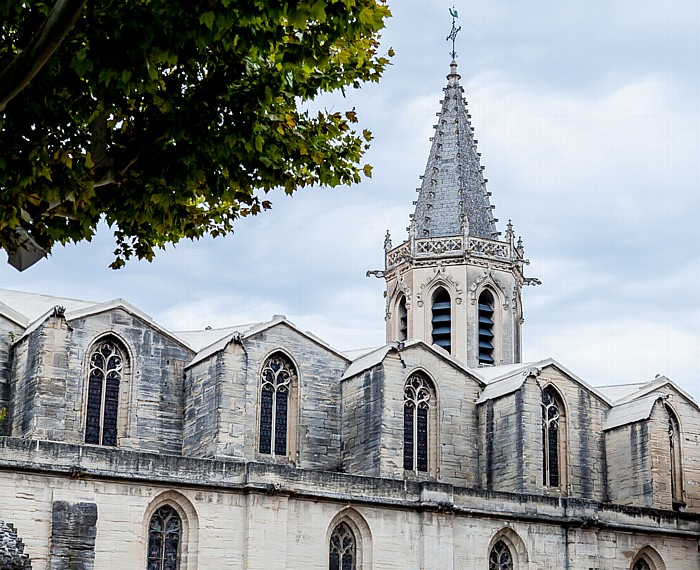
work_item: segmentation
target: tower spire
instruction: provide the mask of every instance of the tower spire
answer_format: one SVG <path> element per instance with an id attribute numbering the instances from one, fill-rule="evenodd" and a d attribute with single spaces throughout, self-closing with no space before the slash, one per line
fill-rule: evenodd
<path id="1" fill-rule="evenodd" d="M 462 219 L 466 216 L 471 236 L 495 240 L 498 235 L 481 166 L 473 131 L 463 95 L 463 88 L 459 85 L 460 76 L 457 71 L 457 63 L 453 60 L 450 65 L 450 72 L 447 76 L 448 83 L 444 90 L 444 97 L 438 123 L 435 127 L 433 141 L 415 208 L 414 219 L 418 238 L 461 235 Z"/>

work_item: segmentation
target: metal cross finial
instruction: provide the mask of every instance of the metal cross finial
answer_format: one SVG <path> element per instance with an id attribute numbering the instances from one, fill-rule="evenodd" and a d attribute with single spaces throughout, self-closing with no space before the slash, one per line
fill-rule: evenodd
<path id="1" fill-rule="evenodd" d="M 453 62 L 457 56 L 455 48 L 455 42 L 457 34 L 461 30 L 461 26 L 457 27 L 455 26 L 456 20 L 458 17 L 458 13 L 454 6 L 449 11 L 452 18 L 452 28 L 450 34 L 447 36 L 446 41 L 452 41 L 452 50 L 451 54 Z"/>

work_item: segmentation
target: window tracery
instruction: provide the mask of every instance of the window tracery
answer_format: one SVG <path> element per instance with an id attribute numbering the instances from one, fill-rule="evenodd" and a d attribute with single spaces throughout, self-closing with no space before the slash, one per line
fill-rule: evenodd
<path id="1" fill-rule="evenodd" d="M 90 355 L 89 362 L 85 433 L 85 442 L 91 444 L 99 444 L 109 446 L 117 446 L 117 431 L 119 396 L 119 391 L 124 372 L 124 357 L 123 352 L 113 340 L 104 340 L 97 344 Z"/>
<path id="2" fill-rule="evenodd" d="M 182 538 L 182 522 L 180 516 L 174 508 L 168 505 L 164 505 L 157 509 L 151 518 L 149 526 L 147 570 L 178 570 L 180 558 L 180 545 Z"/>
<path id="3" fill-rule="evenodd" d="M 561 425 L 563 418 L 563 407 L 553 388 L 546 388 L 542 394 L 542 430 L 543 452 L 543 481 L 545 486 L 556 487 L 561 486 L 561 465 L 562 459 L 561 446 Z"/>
<path id="4" fill-rule="evenodd" d="M 428 445 L 429 417 L 432 395 L 432 391 L 429 381 L 421 374 L 417 374 L 411 376 L 406 383 L 404 390 L 404 469 L 414 471 L 428 472 Z"/>
<path id="5" fill-rule="evenodd" d="M 297 375 L 294 367 L 288 359 L 279 353 L 268 358 L 263 367 L 261 374 L 261 391 L 259 445 L 259 453 L 287 456 L 288 440 L 288 421 L 290 393 Z"/>
<path id="6" fill-rule="evenodd" d="M 357 545 L 354 534 L 350 528 L 346 523 L 342 522 L 336 527 L 331 535 L 329 553 L 329 570 L 356 570 Z"/>
<path id="7" fill-rule="evenodd" d="M 633 570 L 652 570 L 651 566 L 649 564 L 644 558 L 640 558 L 633 566 Z"/>
<path id="8" fill-rule="evenodd" d="M 492 548 L 489 557 L 489 570 L 513 570 L 513 559 L 510 550 L 503 540 L 498 540 Z"/>

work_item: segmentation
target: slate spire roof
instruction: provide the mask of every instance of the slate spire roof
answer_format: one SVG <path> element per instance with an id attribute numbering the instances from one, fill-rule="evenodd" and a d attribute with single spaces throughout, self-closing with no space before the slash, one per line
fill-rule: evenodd
<path id="1" fill-rule="evenodd" d="M 463 97 L 463 89 L 460 85 L 456 62 L 452 61 L 438 122 L 418 198 L 413 219 L 416 238 L 463 235 L 463 220 L 465 215 L 469 225 L 469 235 L 493 240 L 498 236 L 487 193 L 469 115 Z"/>

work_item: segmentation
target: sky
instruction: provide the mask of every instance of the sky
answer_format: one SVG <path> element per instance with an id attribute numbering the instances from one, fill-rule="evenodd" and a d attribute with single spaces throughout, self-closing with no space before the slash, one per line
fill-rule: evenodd
<path id="1" fill-rule="evenodd" d="M 523 361 L 553 358 L 593 386 L 648 381 L 661 374 L 669 377 L 700 400 L 700 248 L 698 242 L 700 211 L 700 4 L 693 0 L 635 0 L 568 2 L 544 0 L 484 0 L 455 3 L 462 29 L 457 38 L 458 65 L 501 232 L 510 218 L 531 262 L 525 275 L 540 278 L 542 285 L 524 289 Z M 393 0 L 388 3 L 394 15 L 383 34 L 382 49 L 397 52 L 380 83 L 325 98 L 315 104 L 341 112 L 356 107 L 362 128 L 371 129 L 375 138 L 365 161 L 373 165 L 373 177 L 352 188 L 305 189 L 290 197 L 272 192 L 273 210 L 240 221 L 234 236 L 181 243 L 157 254 L 154 263 L 131 261 L 120 271 L 109 270 L 114 244 L 109 228 L 101 228 L 93 242 L 55 248 L 50 258 L 21 273 L 0 262 L 0 287 L 96 301 L 124 298 L 170 330 L 189 330 L 265 321 L 278 313 L 342 350 L 382 345 L 385 339 L 383 280 L 365 276 L 367 270 L 383 268 L 383 235 L 389 229 L 395 245 L 403 241 L 428 151 L 450 60 L 450 2 L 443 0 Z"/>

